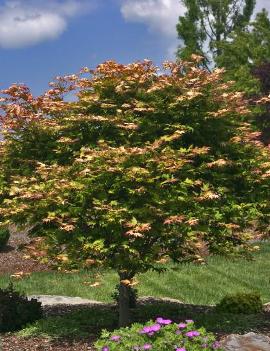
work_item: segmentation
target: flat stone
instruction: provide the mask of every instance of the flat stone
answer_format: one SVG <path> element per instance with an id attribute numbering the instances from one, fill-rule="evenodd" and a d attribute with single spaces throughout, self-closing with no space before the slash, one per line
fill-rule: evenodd
<path id="1" fill-rule="evenodd" d="M 249 333 L 244 335 L 237 335 L 233 334 L 226 337 L 222 342 L 222 347 L 223 347 L 225 351 L 270 351 L 270 338 L 266 336 L 257 334 L 252 332 Z"/>
<path id="2" fill-rule="evenodd" d="M 33 298 L 38 300 L 38 301 L 42 303 L 42 306 L 64 305 L 82 305 L 89 304 L 96 305 L 100 305 L 103 303 L 95 300 L 84 299 L 80 297 L 69 297 L 65 296 L 47 295 L 31 295 L 27 297 L 30 299 Z"/>
<path id="3" fill-rule="evenodd" d="M 139 298 L 138 299 L 138 303 L 146 304 L 149 303 L 157 303 L 162 302 L 166 303 L 181 304 L 182 306 L 183 302 L 179 300 L 166 297 L 164 298 L 159 298 L 152 296 L 143 296 Z"/>
<path id="4" fill-rule="evenodd" d="M 263 305 L 263 310 L 266 312 L 270 312 L 270 302 L 266 303 Z"/>

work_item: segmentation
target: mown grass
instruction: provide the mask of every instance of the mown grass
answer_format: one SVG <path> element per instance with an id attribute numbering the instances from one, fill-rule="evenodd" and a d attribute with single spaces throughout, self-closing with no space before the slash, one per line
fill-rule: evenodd
<path id="1" fill-rule="evenodd" d="M 167 272 L 160 274 L 152 271 L 138 276 L 139 283 L 138 288 L 139 292 L 139 296 L 149 296 L 174 298 L 187 303 L 198 304 L 215 304 L 225 295 L 229 293 L 244 292 L 259 292 L 264 302 L 270 302 L 270 243 L 262 243 L 260 252 L 254 254 L 254 260 L 248 261 L 244 259 L 227 259 L 223 257 L 211 257 L 206 265 L 200 266 L 192 264 L 178 265 L 170 265 Z M 15 288 L 29 295 L 36 294 L 43 294 L 73 296 L 77 296 L 107 302 L 112 301 L 111 295 L 117 282 L 117 276 L 115 272 L 111 271 L 89 271 L 70 274 L 55 272 L 51 273 L 47 272 L 33 273 L 31 276 L 15 282 Z M 0 287 L 4 287 L 8 284 L 9 278 L 7 274 L 0 276 Z M 99 286 L 91 287 L 90 285 L 95 282 L 100 282 Z"/>

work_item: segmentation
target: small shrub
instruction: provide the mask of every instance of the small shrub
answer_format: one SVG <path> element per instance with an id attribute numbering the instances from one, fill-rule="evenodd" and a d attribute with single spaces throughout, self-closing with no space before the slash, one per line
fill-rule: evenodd
<path id="1" fill-rule="evenodd" d="M 216 307 L 216 311 L 224 313 L 245 314 L 252 314 L 259 313 L 262 311 L 263 305 L 259 294 L 255 293 L 237 293 L 239 294 L 229 295 L 225 296 Z"/>
<path id="2" fill-rule="evenodd" d="M 42 312 L 41 303 L 34 299 L 28 300 L 26 296 L 15 291 L 11 283 L 6 289 L 0 289 L 0 332 L 6 332 L 18 330 L 27 324 L 35 321 L 42 318 Z"/>
<path id="3" fill-rule="evenodd" d="M 129 328 L 122 328 L 113 332 L 103 331 L 100 338 L 95 345 L 98 351 L 137 351 L 144 350 L 163 351 L 167 350 L 178 351 L 197 351 L 202 350 L 207 351 L 218 350 L 222 350 L 212 333 L 207 333 L 204 328 L 196 329 L 193 321 L 187 319 L 184 323 L 176 324 L 169 320 L 158 317 L 155 322 L 151 321 L 145 325 L 141 324 L 134 324 Z"/>
<path id="4" fill-rule="evenodd" d="M 5 228 L 1 228 L 3 229 L 0 229 L 0 251 L 3 247 L 4 248 L 8 241 L 10 236 L 9 230 Z"/>

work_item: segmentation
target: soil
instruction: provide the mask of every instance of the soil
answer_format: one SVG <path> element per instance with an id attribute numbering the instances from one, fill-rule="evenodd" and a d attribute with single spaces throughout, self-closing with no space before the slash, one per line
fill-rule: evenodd
<path id="1" fill-rule="evenodd" d="M 16 231 L 15 228 L 10 228 L 11 235 L 8 244 L 5 248 L 0 251 L 0 274 L 28 273 L 40 271 L 47 271 L 50 269 L 47 265 L 39 263 L 35 260 L 30 258 L 25 258 L 26 254 L 24 249 L 26 245 L 34 244 L 35 240 L 31 239 L 27 236 L 27 231 Z"/>
<path id="2" fill-rule="evenodd" d="M 5 334 L 7 335 L 1 336 L 0 343 L 0 350 L 3 351 L 64 351 L 94 351 L 94 349 L 91 345 L 93 341 L 90 336 L 87 340 L 73 340 L 65 339 L 61 340 L 53 341 L 43 338 L 29 338 L 31 339 L 20 338 L 13 335 L 9 335 Z"/>

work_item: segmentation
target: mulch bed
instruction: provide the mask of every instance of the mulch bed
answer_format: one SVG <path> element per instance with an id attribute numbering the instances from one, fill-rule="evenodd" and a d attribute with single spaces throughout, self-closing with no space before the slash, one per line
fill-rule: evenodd
<path id="1" fill-rule="evenodd" d="M 66 338 L 62 340 L 53 341 L 43 338 L 32 338 L 28 339 L 6 334 L 6 335 L 0 337 L 0 350 L 3 351 L 64 351 L 95 351 L 92 345 L 93 343 L 93 338 L 90 337 L 86 340 L 70 340 Z"/>
<path id="2" fill-rule="evenodd" d="M 48 271 L 49 269 L 47 265 L 39 263 L 33 259 L 27 259 L 23 257 L 27 254 L 22 248 L 26 245 L 31 244 L 31 239 L 27 235 L 27 231 L 22 231 L 18 232 L 13 228 L 10 229 L 11 235 L 8 244 L 0 253 L 0 274 L 13 274 L 19 272 L 29 273 L 34 272 L 44 271 Z"/>

